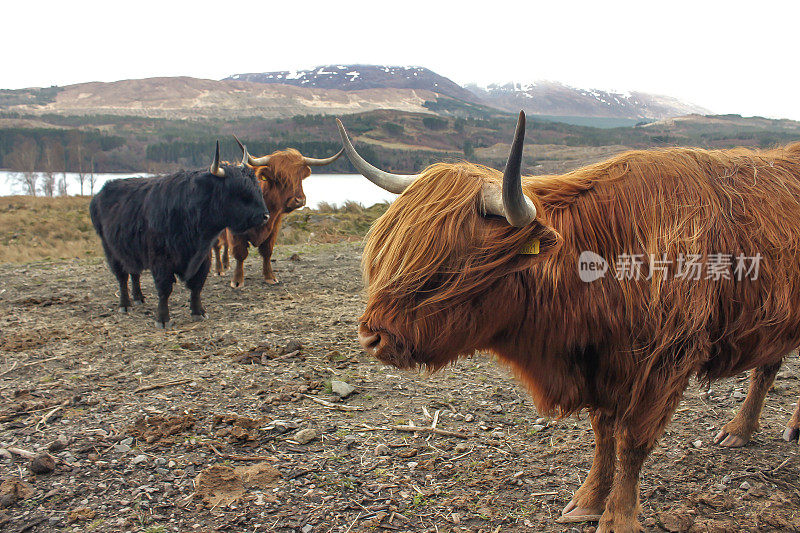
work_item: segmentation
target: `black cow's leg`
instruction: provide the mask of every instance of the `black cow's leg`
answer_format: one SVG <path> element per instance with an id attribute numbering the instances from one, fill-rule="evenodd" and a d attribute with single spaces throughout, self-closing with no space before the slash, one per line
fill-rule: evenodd
<path id="1" fill-rule="evenodd" d="M 131 273 L 130 276 L 131 280 L 132 288 L 133 303 L 139 305 L 143 304 L 145 299 L 141 290 L 140 283 L 140 274 L 142 274 L 138 272 L 136 273 Z"/>
<path id="2" fill-rule="evenodd" d="M 169 329 L 170 325 L 170 317 L 168 301 L 172 291 L 175 280 L 174 274 L 170 271 L 164 271 L 157 269 L 153 269 L 153 276 L 159 299 L 156 315 L 155 323 L 157 328 L 162 329 Z"/>
<path id="3" fill-rule="evenodd" d="M 194 276 L 186 281 L 186 286 L 191 290 L 190 299 L 190 304 L 192 319 L 197 320 L 203 320 L 206 316 L 206 312 L 201 301 L 201 292 L 207 277 L 210 270 L 211 263 L 210 259 L 203 262 Z"/>
<path id="4" fill-rule="evenodd" d="M 224 270 L 227 270 L 229 267 L 229 246 L 227 238 L 223 244 L 222 249 L 222 265 Z"/>
<path id="5" fill-rule="evenodd" d="M 120 262 L 112 260 L 110 263 L 111 268 L 117 278 L 119 285 L 119 311 L 126 314 L 131 306 L 128 285 L 128 274 Z"/>
<path id="6" fill-rule="evenodd" d="M 751 437 L 759 428 L 759 420 L 764 404 L 766 395 L 773 383 L 776 375 L 781 366 L 781 362 L 771 365 L 767 365 L 754 369 L 751 374 L 751 378 L 747 396 L 736 416 L 718 433 L 715 439 L 715 443 L 727 447 L 741 447 L 748 443 Z"/>

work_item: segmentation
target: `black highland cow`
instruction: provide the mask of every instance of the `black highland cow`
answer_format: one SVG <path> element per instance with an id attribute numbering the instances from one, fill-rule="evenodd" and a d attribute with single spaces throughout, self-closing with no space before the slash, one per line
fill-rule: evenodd
<path id="1" fill-rule="evenodd" d="M 210 251 L 212 244 L 224 228 L 229 227 L 240 233 L 263 224 L 269 215 L 252 169 L 247 166 L 230 165 L 219 161 L 218 142 L 214 162 L 208 171 L 184 171 L 161 177 L 122 179 L 108 182 L 91 201 L 90 212 L 93 224 L 101 239 L 109 266 L 119 281 L 120 311 L 126 313 L 131 304 L 128 288 L 128 275 L 132 281 L 133 301 L 140 304 L 144 301 L 140 286 L 140 272 L 151 269 L 159 299 L 155 326 L 166 329 L 170 322 L 168 301 L 177 274 L 191 291 L 190 303 L 192 318 L 203 319 L 205 312 L 200 297 L 210 266 Z"/>

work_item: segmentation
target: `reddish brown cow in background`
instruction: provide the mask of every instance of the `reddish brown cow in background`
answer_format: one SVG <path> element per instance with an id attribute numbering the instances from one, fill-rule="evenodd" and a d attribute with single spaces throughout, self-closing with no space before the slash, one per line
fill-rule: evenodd
<path id="1" fill-rule="evenodd" d="M 417 176 L 394 175 L 378 170 L 359 157 L 339 123 L 347 156 L 361 173 L 392 192 L 402 193 L 371 229 L 362 259 L 368 300 L 359 328 L 359 338 L 367 353 L 395 366 L 439 368 L 475 351 L 489 351 L 514 368 L 528 387 L 539 411 L 564 416 L 588 409 L 597 443 L 590 473 L 563 512 L 562 521 L 599 520 L 598 532 L 639 532 L 639 476 L 643 464 L 675 410 L 692 375 L 706 382 L 755 369 L 750 393 L 740 413 L 719 437 L 723 444 L 730 434 L 746 441 L 757 425 L 764 395 L 784 357 L 800 343 L 800 143 L 768 151 L 676 149 L 632 152 L 559 176 L 520 177 L 525 114 L 521 114 L 505 174 L 469 163 L 432 165 Z M 755 278 L 678 276 L 679 258 L 691 254 L 710 264 L 715 254 L 760 258 L 760 272 Z M 608 260 L 609 274 L 581 279 L 579 265 L 586 250 Z M 643 276 L 616 276 L 624 255 L 641 254 Z M 800 405 L 784 433 L 786 440 L 798 440 Z M 665 258 L 663 271 L 649 256 Z"/>
<path id="2" fill-rule="evenodd" d="M 263 197 L 270 213 L 270 219 L 263 225 L 243 233 L 235 233 L 229 229 L 223 231 L 214 247 L 216 263 L 215 270 L 217 275 L 222 275 L 229 265 L 229 248 L 236 262 L 230 286 L 240 289 L 244 283 L 243 264 L 248 255 L 250 244 L 257 247 L 263 261 L 262 271 L 265 282 L 269 284 L 279 283 L 272 270 L 270 259 L 279 230 L 284 215 L 305 205 L 306 199 L 301 182 L 310 175 L 312 166 L 323 166 L 333 163 L 342 154 L 341 150 L 333 156 L 325 159 L 316 159 L 303 156 L 299 151 L 292 149 L 277 151 L 270 155 L 258 158 L 250 157 L 243 145 L 239 143 L 250 166 L 254 167 L 263 193 Z M 219 255 L 222 248 L 222 259 Z"/>

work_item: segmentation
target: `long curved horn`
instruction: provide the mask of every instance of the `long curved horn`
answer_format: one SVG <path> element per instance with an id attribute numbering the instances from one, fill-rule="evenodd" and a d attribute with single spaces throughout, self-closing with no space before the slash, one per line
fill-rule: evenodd
<path id="1" fill-rule="evenodd" d="M 235 134 L 233 136 L 243 153 L 242 161 L 241 161 L 240 165 L 244 167 L 249 163 L 250 155 L 247 150 L 246 146 L 241 142 Z"/>
<path id="2" fill-rule="evenodd" d="M 333 156 L 327 158 L 321 159 L 312 158 L 304 156 L 304 161 L 306 165 L 311 166 L 323 166 L 328 165 L 336 161 L 344 152 L 344 148 L 343 148 Z"/>
<path id="3" fill-rule="evenodd" d="M 271 156 L 269 155 L 257 158 L 255 158 L 248 154 L 248 161 L 251 166 L 264 166 L 268 164 L 270 160 Z"/>
<path id="4" fill-rule="evenodd" d="M 218 177 L 222 178 L 225 177 L 225 172 L 220 166 L 220 155 L 219 142 L 217 140 L 216 145 L 215 157 L 213 162 L 209 169 L 211 173 Z"/>
<path id="5" fill-rule="evenodd" d="M 358 154 L 353 146 L 341 121 L 337 117 L 336 121 L 342 139 L 343 149 L 351 162 L 358 172 L 375 184 L 388 191 L 396 194 L 400 194 L 412 183 L 418 178 L 419 174 L 409 175 L 393 174 L 381 170 L 368 163 Z"/>
<path id="6" fill-rule="evenodd" d="M 519 115 L 514 138 L 506 167 L 504 171 L 502 191 L 495 186 L 487 183 L 482 190 L 482 198 L 484 209 L 486 213 L 505 217 L 511 226 L 520 227 L 528 225 L 536 218 L 536 209 L 532 202 L 523 194 L 521 183 L 521 167 L 526 121 L 525 113 L 521 111 Z"/>

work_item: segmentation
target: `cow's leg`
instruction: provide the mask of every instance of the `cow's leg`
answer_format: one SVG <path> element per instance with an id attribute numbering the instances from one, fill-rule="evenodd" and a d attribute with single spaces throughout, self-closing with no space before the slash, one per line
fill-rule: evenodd
<path id="1" fill-rule="evenodd" d="M 153 269 L 153 276 L 159 299 L 158 305 L 156 313 L 155 324 L 158 329 L 170 329 L 170 317 L 168 301 L 172 291 L 175 280 L 174 274 L 170 271 L 159 269 Z"/>
<path id="2" fill-rule="evenodd" d="M 794 413 L 787 426 L 783 434 L 783 439 L 789 442 L 796 441 L 800 442 L 800 400 L 798 400 L 798 403 Z"/>
<path id="3" fill-rule="evenodd" d="M 137 305 L 142 305 L 145 299 L 141 290 L 140 281 L 140 273 L 139 272 L 135 273 L 131 273 L 130 276 L 131 280 L 132 288 L 133 303 Z"/>
<path id="4" fill-rule="evenodd" d="M 258 248 L 260 254 L 263 260 L 262 271 L 265 282 L 269 284 L 277 284 L 278 282 L 272 270 L 271 263 L 271 257 L 278 232 L 276 227 L 269 236 Z"/>
<path id="5" fill-rule="evenodd" d="M 119 311 L 122 313 L 127 313 L 131 305 L 128 286 L 128 279 L 129 275 L 121 263 L 115 260 L 111 260 L 110 266 L 118 281 L 119 287 Z"/>
<path id="6" fill-rule="evenodd" d="M 595 453 L 591 468 L 583 484 L 575 493 L 572 499 L 562 512 L 561 522 L 568 522 L 590 520 L 598 520 L 604 511 L 606 504 L 606 499 L 611 489 L 614 477 L 615 463 L 615 449 L 614 422 L 612 418 L 594 413 L 591 417 L 591 422 L 595 438 Z"/>
<path id="7" fill-rule="evenodd" d="M 715 443 L 727 447 L 741 447 L 748 443 L 751 437 L 759 428 L 759 420 L 766 396 L 774 381 L 777 373 L 782 363 L 777 363 L 772 365 L 766 365 L 752 370 L 748 394 L 737 414 L 715 437 Z"/>
<path id="8" fill-rule="evenodd" d="M 215 267 L 215 275 L 219 276 L 223 276 L 225 268 L 223 267 L 222 260 L 220 255 L 221 243 L 221 238 L 219 238 L 213 243 L 213 248 Z"/>
<path id="9" fill-rule="evenodd" d="M 190 299 L 191 316 L 193 320 L 203 320 L 206 316 L 206 312 L 201 301 L 201 292 L 210 269 L 210 259 L 203 262 L 193 277 L 186 281 L 186 286 L 191 290 Z"/>
<path id="10" fill-rule="evenodd" d="M 222 262 L 223 270 L 227 270 L 229 267 L 229 247 L 227 239 L 222 243 Z"/>
<path id="11" fill-rule="evenodd" d="M 654 445 L 637 445 L 628 435 L 617 434 L 617 448 L 618 460 L 611 491 L 608 497 L 605 508 L 598 525 L 597 533 L 637 533 L 643 530 L 638 521 L 637 517 L 641 510 L 639 498 L 639 479 L 642 466 Z"/>
<path id="12" fill-rule="evenodd" d="M 234 288 L 241 288 L 244 284 L 244 279 L 243 264 L 248 255 L 248 250 L 249 244 L 247 240 L 243 239 L 235 239 L 232 246 L 232 254 L 236 262 L 233 275 L 231 282 L 231 286 Z"/>
<path id="13" fill-rule="evenodd" d="M 666 380 L 644 384 L 642 396 L 629 410 L 629 414 L 623 419 L 616 421 L 616 450 L 617 462 L 612 487 L 606 502 L 606 506 L 598 525 L 597 533 L 637 533 L 643 530 L 637 518 L 641 510 L 639 499 L 639 481 L 642 465 L 654 447 L 678 405 L 689 380 L 688 375 L 674 375 Z"/>

